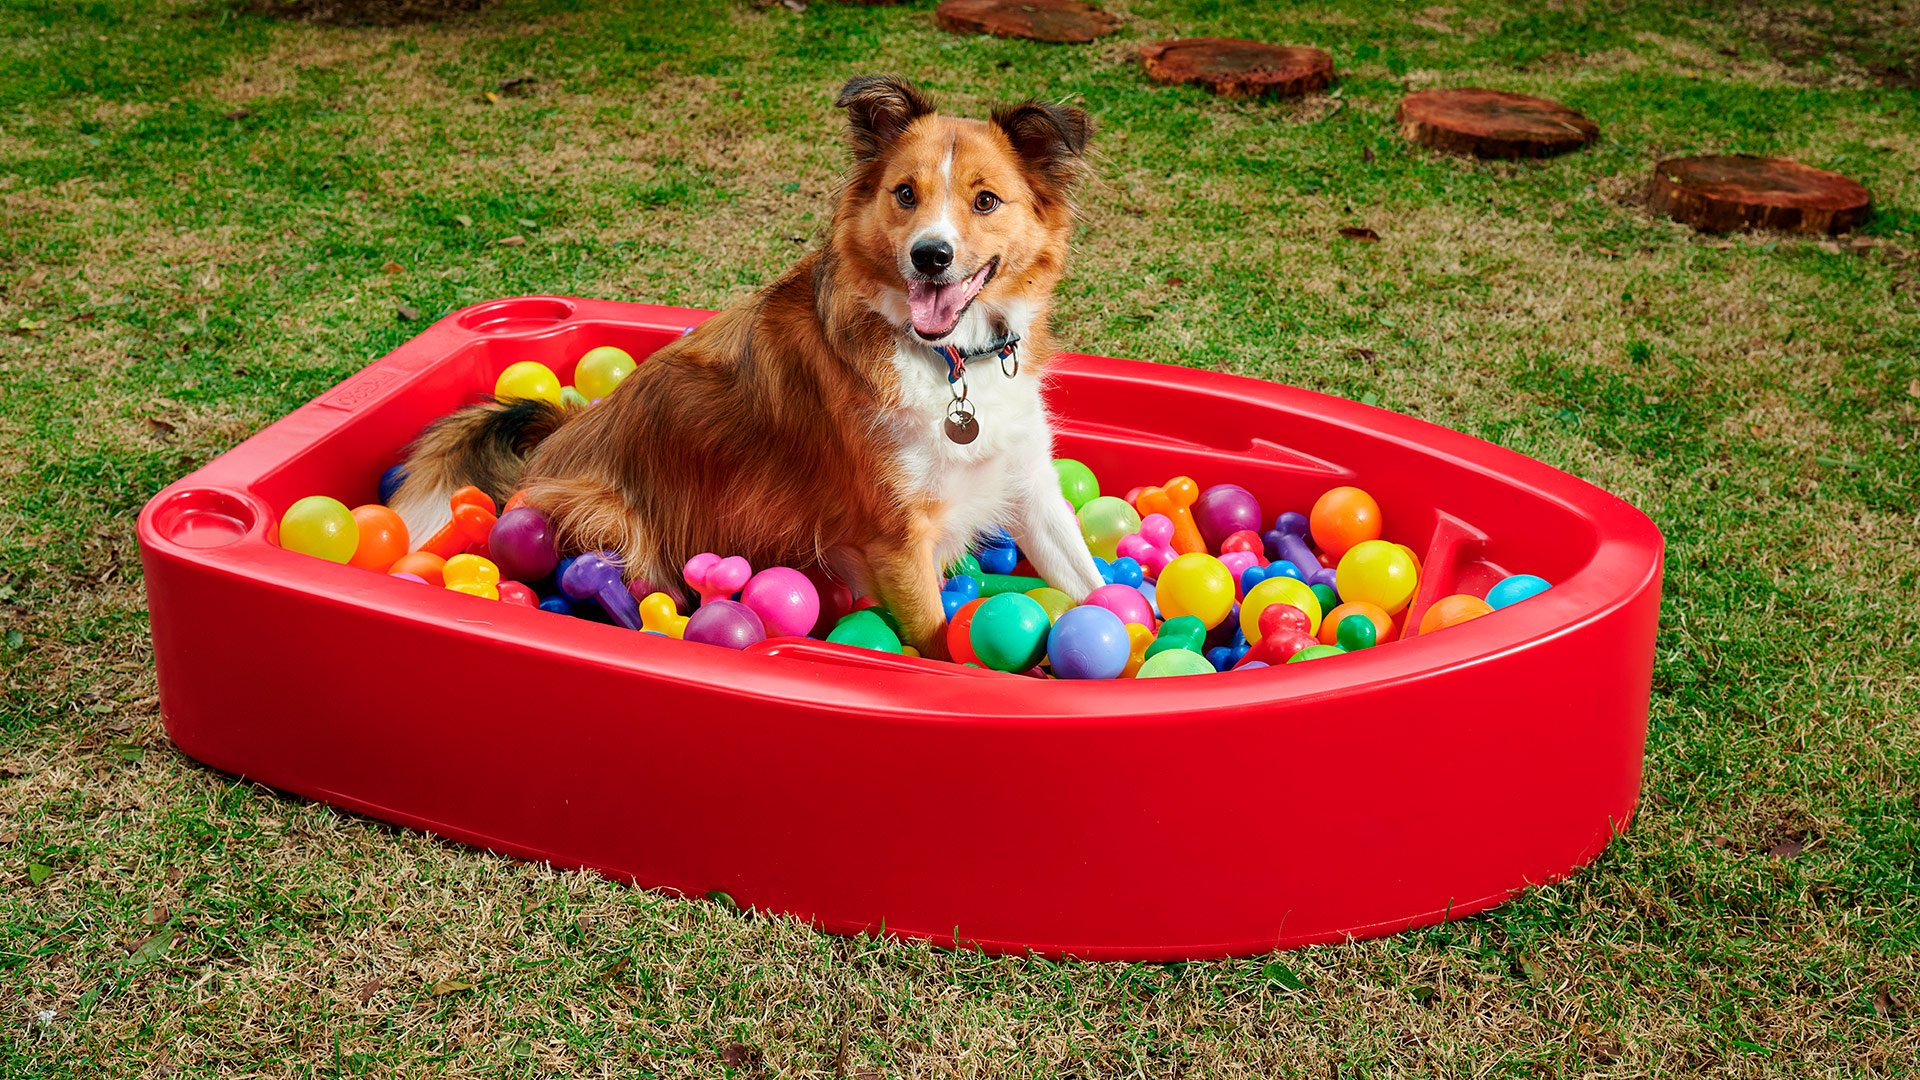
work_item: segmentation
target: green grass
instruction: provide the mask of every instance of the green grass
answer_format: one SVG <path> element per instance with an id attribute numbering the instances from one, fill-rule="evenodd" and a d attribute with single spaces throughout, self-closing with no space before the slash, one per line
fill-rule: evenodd
<path id="1" fill-rule="evenodd" d="M 1119 36 L 1085 48 L 954 37 L 934 29 L 928 7 L 640 5 L 514 0 L 442 26 L 377 31 L 276 23 L 219 3 L 0 1 L 0 1046 L 0 1078 L 123 1075 L 1904 1076 L 1920 1061 L 1920 216 L 1920 95 L 1900 65 L 1920 53 L 1920 15 L 1898 0 L 1830 11 L 1710 4 L 1258 5 L 1132 0 Z M 1670 544 L 1642 807 L 1633 829 L 1589 870 L 1472 920 L 1388 939 L 1243 961 L 1160 966 L 1055 964 L 844 938 L 489 856 L 273 794 L 192 764 L 160 731 L 132 517 L 152 493 L 419 331 L 425 319 L 481 298 L 540 291 L 718 307 L 777 272 L 824 223 L 841 152 L 832 93 L 848 74 L 879 69 L 911 74 L 960 111 L 1027 94 L 1079 100 L 1097 118 L 1099 157 L 1058 316 L 1073 347 L 1258 375 L 1386 404 L 1503 444 L 1604 485 L 1652 514 Z M 1855 238 L 1705 237 L 1647 215 L 1634 196 L 1656 157 L 1713 150 L 1783 154 L 1856 176 L 1876 193 L 1877 214 Z M 1603 141 L 1568 158 L 1510 166 L 1443 159 L 1401 143 L 1391 113 L 1408 88 L 1483 83 L 1562 98 L 1601 122 Z M 1176 33 L 1238 35 L 1327 47 L 1343 72 L 1334 93 L 1298 103 L 1232 103 L 1145 82 L 1132 56 L 1140 43 Z"/>

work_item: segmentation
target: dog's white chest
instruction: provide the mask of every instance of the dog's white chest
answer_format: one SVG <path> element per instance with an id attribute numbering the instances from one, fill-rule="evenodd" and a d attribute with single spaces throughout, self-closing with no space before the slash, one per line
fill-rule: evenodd
<path id="1" fill-rule="evenodd" d="M 1036 375 L 1026 371 L 1010 377 L 991 354 L 968 364 L 966 382 L 978 430 L 975 440 L 961 445 L 947 435 L 946 422 L 954 394 L 944 367 L 928 349 L 906 346 L 892 358 L 901 389 L 901 402 L 887 417 L 898 447 L 898 463 L 906 493 L 939 505 L 944 511 L 944 525 L 937 553 L 943 564 L 962 553 L 984 530 L 1009 523 L 1011 510 L 1027 497 L 1023 487 L 1036 459 L 1043 462 L 1051 452 L 1051 435 Z"/>

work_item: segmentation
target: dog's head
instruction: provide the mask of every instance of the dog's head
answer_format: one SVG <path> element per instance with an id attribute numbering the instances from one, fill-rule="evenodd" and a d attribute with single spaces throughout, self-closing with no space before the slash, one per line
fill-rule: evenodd
<path id="1" fill-rule="evenodd" d="M 854 162 L 834 221 L 835 247 L 849 263 L 870 306 L 925 342 L 938 342 L 952 334 L 970 307 L 1003 312 L 1017 303 L 1040 307 L 1063 271 L 1072 220 L 1070 195 L 1092 127 L 1084 110 L 1030 101 L 996 110 L 987 122 L 940 116 L 931 100 L 903 79 L 868 76 L 849 80 L 836 103 L 847 111 Z"/>

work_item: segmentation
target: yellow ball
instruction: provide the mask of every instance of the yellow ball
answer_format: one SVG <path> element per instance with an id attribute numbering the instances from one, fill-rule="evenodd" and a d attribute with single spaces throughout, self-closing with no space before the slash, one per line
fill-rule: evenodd
<path id="1" fill-rule="evenodd" d="M 1323 613 L 1319 599 L 1305 583 L 1293 578 L 1281 576 L 1263 580 L 1247 593 L 1241 604 L 1240 621 L 1243 634 L 1249 644 L 1257 643 L 1261 636 L 1259 628 L 1259 616 L 1264 609 L 1274 603 L 1284 603 L 1298 608 L 1308 616 L 1309 633 L 1317 634 Z"/>
<path id="2" fill-rule="evenodd" d="M 578 362 L 574 375 L 574 385 L 590 401 L 608 396 L 621 381 L 636 368 L 634 357 L 624 350 L 613 346 L 601 346 L 588 351 Z"/>
<path id="3" fill-rule="evenodd" d="M 499 376 L 494 391 L 495 397 L 504 400 L 518 399 L 543 400 L 555 405 L 561 404 L 562 390 L 560 381 L 551 369 L 536 361 L 522 361 L 511 365 Z"/>
<path id="4" fill-rule="evenodd" d="M 1407 548 L 1382 540 L 1371 540 L 1357 544 L 1340 559 L 1336 572 L 1335 588 L 1343 602 L 1364 601 L 1378 605 L 1390 615 L 1403 611 L 1414 595 L 1418 585 L 1419 571 L 1415 558 Z"/>
<path id="5" fill-rule="evenodd" d="M 1066 611 L 1074 607 L 1074 602 L 1069 595 L 1060 590 L 1048 586 L 1027 591 L 1026 595 L 1037 601 L 1046 612 L 1050 624 L 1058 619 Z"/>
<path id="6" fill-rule="evenodd" d="M 309 496 L 294 503 L 282 517 L 279 527 L 279 543 L 283 548 L 338 563 L 348 563 L 357 548 L 360 530 L 351 510 L 337 500 L 324 496 Z"/>
<path id="7" fill-rule="evenodd" d="M 1162 571 L 1156 584 L 1156 596 L 1161 614 L 1166 620 L 1188 615 L 1196 617 L 1210 629 L 1224 621 L 1232 608 L 1236 590 L 1231 572 L 1217 559 L 1205 553 L 1189 553 L 1173 559 Z"/>

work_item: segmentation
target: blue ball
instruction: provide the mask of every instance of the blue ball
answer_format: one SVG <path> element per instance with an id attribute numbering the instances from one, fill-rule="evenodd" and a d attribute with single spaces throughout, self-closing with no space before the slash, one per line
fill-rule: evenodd
<path id="1" fill-rule="evenodd" d="M 407 477 L 403 465 L 396 464 L 385 471 L 378 482 L 377 495 L 378 501 L 383 504 L 389 503 L 394 493 Z"/>
<path id="2" fill-rule="evenodd" d="M 1120 617 L 1105 608 L 1093 605 L 1085 605 L 1066 610 L 1054 623 L 1047 637 L 1047 655 L 1054 675 L 1063 679 L 1116 679 L 1123 673 L 1130 658 L 1131 643 L 1127 630 Z"/>
<path id="3" fill-rule="evenodd" d="M 1157 600 L 1157 584 L 1153 582 L 1143 582 L 1136 587 L 1147 600 L 1156 618 L 1163 618 Z"/>
<path id="4" fill-rule="evenodd" d="M 1491 588 L 1485 598 L 1493 609 L 1501 609 L 1536 595 L 1550 588 L 1550 584 L 1538 576 L 1527 574 L 1506 577 Z"/>
<path id="5" fill-rule="evenodd" d="M 541 598 L 539 606 L 542 610 L 563 615 L 574 615 L 574 607 L 571 601 L 563 595 L 550 595 Z"/>

